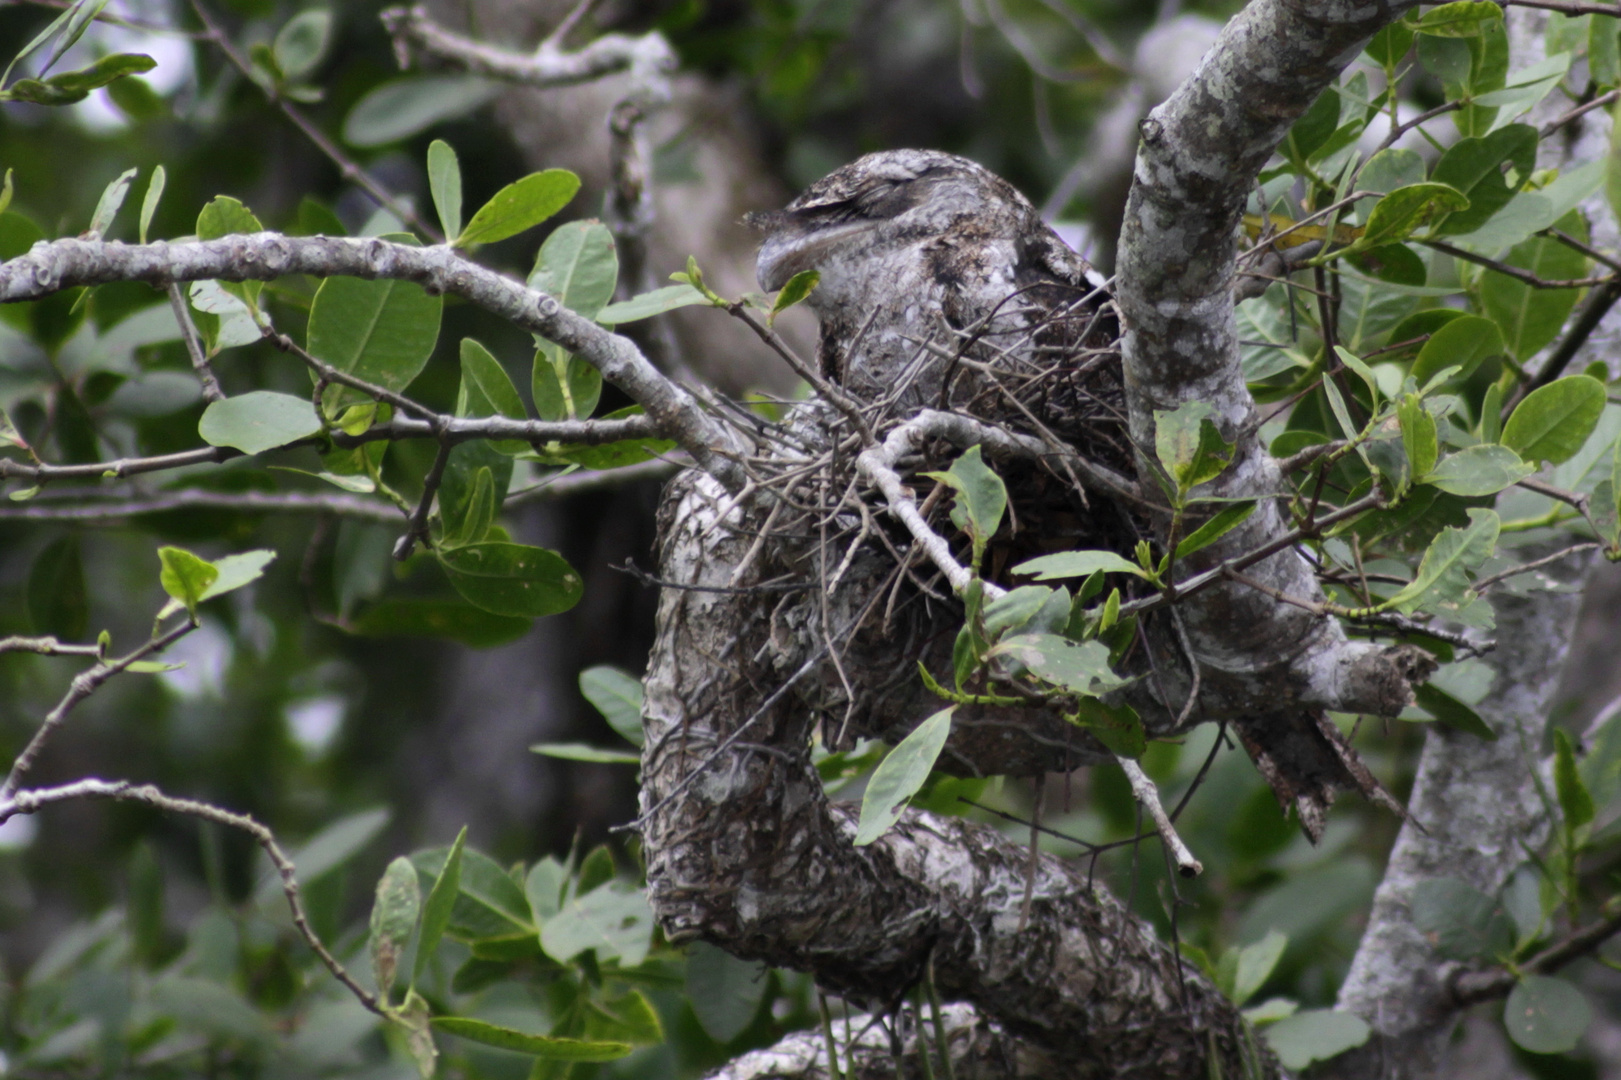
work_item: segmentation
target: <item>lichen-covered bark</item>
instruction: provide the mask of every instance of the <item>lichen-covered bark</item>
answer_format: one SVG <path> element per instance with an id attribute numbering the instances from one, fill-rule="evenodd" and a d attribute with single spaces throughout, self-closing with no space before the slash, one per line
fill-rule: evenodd
<path id="1" fill-rule="evenodd" d="M 1323 1077 L 1361 1077 L 1382 1060 L 1393 1080 L 1431 1076 L 1440 1064 L 1460 1008 L 1448 985 L 1460 965 L 1444 960 L 1412 921 L 1410 902 L 1415 888 L 1424 880 L 1453 877 L 1495 896 L 1510 874 L 1545 837 L 1548 821 L 1532 776 L 1546 734 L 1549 711 L 1569 644 L 1588 559 L 1575 556 L 1550 568 L 1549 576 L 1565 588 L 1496 599 L 1498 648 L 1485 658 L 1495 672 L 1491 691 L 1476 709 L 1500 735 L 1494 743 L 1437 726 L 1428 732 L 1409 804 L 1411 818 L 1399 835 L 1376 895 L 1369 923 L 1340 994 L 1338 1008 L 1362 1015 L 1377 1033 L 1369 1045 L 1330 1064 Z"/>
<path id="2" fill-rule="evenodd" d="M 772 604 L 749 590 L 781 569 L 764 555 L 735 581 L 764 511 L 757 505 L 734 509 L 724 491 L 710 479 L 687 473 L 666 494 L 659 573 L 666 582 L 653 658 L 646 682 L 642 824 L 652 904 L 672 941 L 703 937 L 739 955 L 812 972 L 828 988 L 881 1009 L 919 980 L 932 957 L 937 986 L 948 1000 L 968 1000 L 1011 1033 L 1052 1054 L 1057 1076 L 1206 1077 L 1212 1046 L 1230 1075 L 1244 1075 L 1247 1042 L 1238 1012 L 1201 975 L 1179 966 L 1171 949 L 1080 870 L 1044 857 L 1029 881 L 1029 852 L 988 827 L 914 811 L 869 848 L 853 847 L 854 808 L 829 805 L 808 753 L 816 714 L 795 696 L 796 674 L 815 667 L 817 638 L 769 616 Z M 834 597 L 832 623 L 841 638 L 861 616 L 861 601 Z M 1264 1075 L 1275 1066 L 1250 1049 Z"/>
<path id="3" fill-rule="evenodd" d="M 1131 431 L 1138 447 L 1153 447 L 1157 413 L 1198 401 L 1210 404 L 1217 427 L 1236 444 L 1231 466 L 1205 489 L 1213 497 L 1265 499 L 1245 523 L 1186 562 L 1189 575 L 1272 541 L 1290 528 L 1275 495 L 1285 489 L 1275 463 L 1257 437 L 1259 417 L 1241 368 L 1233 294 L 1239 216 L 1257 175 L 1287 130 L 1375 32 L 1413 6 L 1412 2 L 1256 0 L 1231 20 L 1193 75 L 1143 122 L 1135 175 L 1121 236 L 1117 291 L 1125 332 L 1122 345 Z M 1312 828 L 1337 787 L 1367 788 L 1339 767 L 1338 755 L 1294 702 L 1318 709 L 1388 713 L 1389 686 L 1407 687 L 1411 658 L 1381 652 L 1369 643 L 1349 641 L 1336 621 L 1284 603 L 1238 582 L 1226 582 L 1189 599 L 1180 609 L 1197 661 L 1255 703 L 1288 687 L 1293 701 L 1280 710 L 1258 707 L 1240 723 L 1249 744 L 1289 743 L 1299 752 L 1276 758 L 1269 779 Z M 1310 566 L 1287 548 L 1246 571 L 1272 590 L 1311 602 L 1322 598 Z"/>

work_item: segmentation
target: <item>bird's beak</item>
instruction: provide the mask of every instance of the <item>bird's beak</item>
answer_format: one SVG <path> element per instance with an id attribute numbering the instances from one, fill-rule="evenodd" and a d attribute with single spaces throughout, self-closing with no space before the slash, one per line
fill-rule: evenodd
<path id="1" fill-rule="evenodd" d="M 795 275 L 808 270 L 818 269 L 835 247 L 845 244 L 853 235 L 874 228 L 875 221 L 859 220 L 831 226 L 808 225 L 784 214 L 771 222 L 773 229 L 764 239 L 757 257 L 757 279 L 762 289 L 771 293 L 780 289 Z"/>

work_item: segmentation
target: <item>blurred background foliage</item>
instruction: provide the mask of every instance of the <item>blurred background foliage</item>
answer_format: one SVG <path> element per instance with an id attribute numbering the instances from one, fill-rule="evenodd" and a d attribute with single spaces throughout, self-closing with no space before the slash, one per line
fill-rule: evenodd
<path id="1" fill-rule="evenodd" d="M 448 844 L 463 824 L 489 866 L 525 883 L 545 858 L 583 892 L 636 873 L 635 852 L 607 832 L 635 815 L 634 768 L 531 755 L 533 742 L 614 744 L 618 736 L 577 691 L 578 673 L 601 663 L 640 673 L 650 644 L 655 591 L 616 568 L 649 565 L 657 485 L 643 484 L 518 510 L 506 522 L 517 538 L 558 549 L 587 579 L 583 603 L 502 642 L 350 634 L 324 618 L 387 587 L 394 526 L 216 510 L 183 510 L 83 525 L 23 518 L 65 489 L 56 486 L 0 515 L 0 634 L 110 632 L 121 649 L 142 641 L 161 602 L 155 548 L 172 541 L 212 556 L 262 546 L 280 553 L 262 581 L 206 608 L 204 626 L 172 651 L 183 670 L 118 678 L 77 710 L 34 774 L 41 784 L 89 775 L 130 778 L 253 815 L 297 847 L 315 837 L 326 869 L 305 882 L 313 922 L 343 956 L 359 956 L 374 882 L 393 855 Z M 576 33 L 664 31 L 699 92 L 726 114 L 777 200 L 867 150 L 916 144 L 965 153 L 1011 179 L 1079 238 L 1111 235 L 1111 160 L 1129 161 L 1132 139 L 1107 128 L 1111 111 L 1182 77 L 1167 43 L 1147 71 L 1131 60 L 1146 33 L 1182 25 L 1199 41 L 1241 4 L 1146 5 L 1116 0 L 688 0 L 603 2 Z M 245 837 L 128 804 L 70 803 L 0 828 L 0 1045 L 31 1074 L 145 1073 L 411 1075 L 409 1065 L 293 938 L 258 851 Z M 117 0 L 75 53 L 146 51 L 158 67 L 67 108 L 0 104 L 0 169 L 14 170 L 14 210 L 50 237 L 82 232 L 105 185 L 125 169 L 139 169 L 131 207 L 159 163 L 169 179 L 151 235 L 186 236 L 209 198 L 232 194 L 274 230 L 366 229 L 378 208 L 208 39 L 192 7 L 162 0 Z M 1167 879 L 1156 845 L 1126 846 L 1101 857 L 1097 872 L 1138 910 L 1214 956 L 1283 929 L 1289 945 L 1259 995 L 1328 1006 L 1343 975 L 1397 821 L 1360 805 L 1337 808 L 1322 846 L 1305 845 L 1241 752 L 1223 751 L 1180 822 L 1210 872 L 1193 885 Z M 620 1002 L 635 989 L 655 1008 L 670 1042 L 599 1069 L 621 1076 L 689 1075 L 816 1019 L 815 995 L 801 977 L 658 949 L 642 964 L 480 956 L 466 940 L 450 945 L 423 984 L 446 1007 L 544 1032 L 580 1001 Z M 25 435 L 48 431 L 52 461 L 94 460 L 191 448 L 204 402 L 161 374 L 191 371 L 182 346 L 108 332 L 163 298 L 144 286 L 103 286 L 88 303 L 44 301 L 0 329 L 0 399 Z M 547 109 L 545 92 L 467 107 L 406 136 L 343 150 L 382 185 L 422 209 L 429 205 L 422 161 L 432 137 L 456 146 L 471 207 L 532 167 L 567 166 L 587 176 L 587 188 L 558 220 L 595 215 L 603 163 L 526 139 L 510 109 Z M 296 106 L 335 140 L 360 101 L 399 74 L 375 4 L 332 3 L 330 45 L 302 81 L 320 95 Z M 1121 775 L 1102 770 L 1051 779 L 1041 796 L 1048 826 L 1095 842 L 1131 836 L 1137 812 Z M 0 655 L 0 754 L 15 756 L 83 663 L 76 659 Z M 472 334 L 505 359 L 529 347 L 519 332 L 452 302 L 436 356 L 412 389 L 415 399 L 448 411 L 457 391 L 455 341 Z M 270 43 L 300 6 L 274 0 L 202 0 L 241 50 Z M 302 394 L 305 376 L 268 346 L 248 345 L 219 367 L 227 392 L 269 387 Z M 1362 734 L 1363 753 L 1400 798 L 1421 731 L 1403 723 Z M 476 30 L 528 44 L 563 14 L 544 5 L 456 12 Z M 1146 762 L 1173 802 L 1194 778 L 1215 736 L 1208 728 L 1185 746 L 1155 745 Z M 659 139 L 655 184 L 715 186 L 681 129 Z M 215 468 L 207 484 L 223 490 L 300 489 L 304 480 L 237 462 Z M 60 12 L 41 3 L 0 6 L 0 42 L 23 43 Z M 469 1076 L 522 1076 L 527 1057 L 469 1050 L 456 1059 Z M 482 251 L 481 261 L 523 275 L 542 236 L 527 234 Z M 1013 783 L 986 786 L 975 799 L 1026 818 L 1037 795 Z M 711 357 L 763 385 L 782 382 L 754 354 Z M 296 336 L 302 299 L 292 284 L 279 289 L 278 326 Z M 429 447 L 399 443 L 390 468 L 420 477 Z M 1573 718 L 1607 696 L 1602 685 L 1572 685 L 1564 707 Z M 1597 1076 L 1592 1062 L 1537 1060 L 1540 1075 Z M 54 326 L 65 346 L 51 357 L 25 344 Z M 0 257 L 18 254 L 33 237 L 0 231 Z M 559 120 L 599 134 L 602 110 Z M 294 451 L 277 463 L 319 469 L 312 451 Z M 724 219 L 770 205 L 730 201 Z M 1048 838 L 1052 850 L 1081 855 L 1082 844 Z M 134 239 L 129 208 L 112 236 Z M 961 811 L 949 787 L 937 808 Z M 693 250 L 706 267 L 725 254 Z"/>

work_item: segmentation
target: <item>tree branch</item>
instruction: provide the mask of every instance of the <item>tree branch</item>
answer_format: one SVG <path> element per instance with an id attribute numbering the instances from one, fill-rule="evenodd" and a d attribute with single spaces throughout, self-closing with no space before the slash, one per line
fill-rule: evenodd
<path id="1" fill-rule="evenodd" d="M 736 491 L 745 481 L 738 458 L 743 448 L 735 431 L 709 416 L 692 395 L 659 373 L 632 343 L 565 308 L 557 299 L 464 259 L 444 246 L 417 248 L 376 238 L 288 237 L 273 233 L 229 236 L 213 241 L 138 245 L 66 239 L 36 245 L 28 254 L 0 264 L 0 302 L 35 299 L 71 286 L 138 280 L 162 287 L 181 280 L 269 280 L 289 274 L 410 280 L 433 294 L 454 293 L 528 331 L 550 339 L 596 366 L 604 377 L 642 405 L 659 434 L 678 442 L 700 466 Z"/>

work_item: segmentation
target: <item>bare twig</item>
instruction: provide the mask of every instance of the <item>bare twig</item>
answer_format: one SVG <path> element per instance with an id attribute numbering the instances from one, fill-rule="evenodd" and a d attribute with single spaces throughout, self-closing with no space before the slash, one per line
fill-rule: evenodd
<path id="1" fill-rule="evenodd" d="M 185 345 L 201 384 L 203 398 L 210 402 L 223 400 L 226 396 L 213 372 L 205 349 L 190 314 L 189 307 L 178 284 L 172 284 L 166 289 L 171 307 L 182 334 Z"/>
<path id="2" fill-rule="evenodd" d="M 298 108 L 280 94 L 274 85 L 262 81 L 250 60 L 238 50 L 230 38 L 213 18 L 201 0 L 192 0 L 192 7 L 205 29 L 205 37 L 220 50 L 241 73 L 263 91 L 267 97 L 322 154 L 337 167 L 344 179 L 356 185 L 378 205 L 387 209 L 402 221 L 437 243 L 443 243 L 444 237 L 410 208 L 375 181 Z"/>
<path id="3" fill-rule="evenodd" d="M 65 695 L 47 715 L 39 728 L 15 760 L 0 790 L 0 803 L 16 794 L 20 783 L 30 770 L 45 745 L 75 707 L 92 694 L 106 681 L 138 661 L 161 651 L 196 628 L 197 622 L 188 619 L 167 632 L 156 634 L 148 641 L 125 656 L 113 661 L 98 659 L 97 663 L 74 677 Z"/>
<path id="4" fill-rule="evenodd" d="M 1202 874 L 1203 866 L 1187 848 L 1161 804 L 1157 788 L 1136 760 L 1115 754 L 1116 760 L 1124 772 L 1137 802 L 1150 816 L 1161 839 L 1181 876 L 1190 878 Z"/>
<path id="5" fill-rule="evenodd" d="M 169 796 L 153 785 L 87 778 L 56 787 L 19 791 L 0 798 L 0 824 L 19 814 L 31 814 L 46 806 L 81 799 L 108 799 L 141 803 L 163 811 L 199 818 L 246 832 L 256 840 L 279 874 L 294 924 L 301 936 L 337 980 L 343 985 L 369 1010 L 381 1016 L 388 1015 L 376 995 L 362 987 L 326 947 L 312 928 L 300 900 L 295 865 L 280 847 L 270 829 L 248 815 L 236 813 L 201 801 Z"/>

